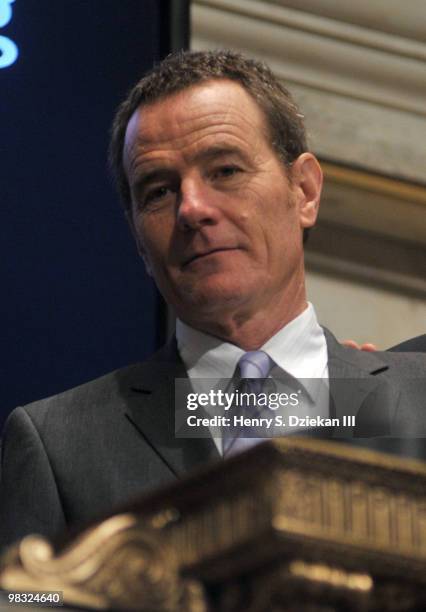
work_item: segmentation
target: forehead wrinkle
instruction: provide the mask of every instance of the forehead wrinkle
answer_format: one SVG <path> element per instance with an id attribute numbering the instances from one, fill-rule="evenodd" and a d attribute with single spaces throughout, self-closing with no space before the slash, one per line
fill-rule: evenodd
<path id="1" fill-rule="evenodd" d="M 175 121 L 175 126 L 169 126 L 165 123 L 160 127 L 155 127 L 147 133 L 142 121 L 139 130 L 137 137 L 138 144 L 143 147 L 152 143 L 156 145 L 175 140 L 179 140 L 189 138 L 194 134 L 207 129 L 212 130 L 223 129 L 227 131 L 247 133 L 245 125 L 249 127 L 251 131 L 256 131 L 260 128 L 265 134 L 265 128 L 264 124 L 254 126 L 242 113 L 240 119 L 241 123 L 230 118 L 230 112 L 226 113 L 222 112 L 205 114 L 199 120 L 191 116 L 179 122 Z"/>
<path id="2" fill-rule="evenodd" d="M 210 111 L 207 113 L 202 107 L 197 115 L 196 111 L 191 113 L 191 109 L 187 108 L 176 117 L 172 117 L 168 116 L 164 122 L 155 123 L 147 133 L 142 110 L 139 122 L 139 137 L 144 145 L 145 142 L 161 142 L 170 139 L 170 134 L 177 132 L 176 136 L 183 138 L 192 132 L 201 130 L 207 128 L 228 127 L 246 132 L 246 127 L 255 131 L 259 130 L 263 133 L 267 133 L 266 123 L 260 110 L 256 108 L 257 112 L 256 122 L 249 118 L 246 113 L 237 108 L 230 108 L 226 110 Z"/>
<path id="3" fill-rule="evenodd" d="M 186 163 L 190 163 L 199 153 L 199 149 L 204 147 L 204 140 L 209 139 L 212 147 L 218 147 L 247 150 L 253 143 L 248 143 L 244 137 L 244 133 L 241 135 L 236 133 L 235 130 L 222 130 L 218 133 L 216 126 L 209 125 L 207 130 L 204 128 L 180 137 L 171 142 L 170 139 L 153 142 L 152 146 L 142 139 L 132 145 L 131 149 L 137 149 L 136 155 L 132 156 L 130 150 L 128 153 L 128 163 L 129 169 L 136 171 L 144 166 L 157 163 L 163 161 L 166 165 L 172 163 L 167 154 L 171 152 L 181 154 L 183 159 Z M 234 124 L 221 124 L 222 128 L 234 127 Z M 188 147 L 195 150 L 184 151 Z M 208 143 L 205 146 L 206 150 L 209 145 Z M 205 133 L 199 135 L 200 131 Z"/>
<path id="4" fill-rule="evenodd" d="M 223 99 L 209 103 L 194 97 L 205 90 L 205 84 L 180 92 L 176 95 L 150 105 L 139 107 L 131 118 L 127 130 L 131 126 L 131 132 L 126 132 L 123 160 L 129 170 L 142 163 L 141 156 L 148 155 L 166 150 L 170 147 L 172 151 L 181 151 L 193 141 L 201 140 L 199 136 L 200 131 L 206 130 L 206 135 L 223 131 L 223 138 L 235 138 L 243 147 L 251 146 L 263 138 L 267 148 L 273 150 L 269 125 L 263 111 L 258 105 L 240 86 L 236 86 L 243 94 L 236 100 L 231 98 L 229 106 Z M 254 133 L 255 137 L 251 142 L 247 142 L 247 133 Z M 176 104 L 170 109 L 170 101 L 176 99 Z"/>

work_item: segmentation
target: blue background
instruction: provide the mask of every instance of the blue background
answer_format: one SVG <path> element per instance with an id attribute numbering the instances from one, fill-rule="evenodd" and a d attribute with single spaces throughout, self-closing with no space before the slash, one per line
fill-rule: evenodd
<path id="1" fill-rule="evenodd" d="M 13 407 L 66 389 L 122 366 L 143 359 L 161 342 L 163 332 L 160 300 L 138 257 L 108 172 L 107 161 L 108 132 L 115 109 L 130 86 L 157 60 L 169 52 L 167 36 L 168 3 L 156 0 L 17 0 L 12 4 L 13 18 L 0 32 L 18 44 L 19 57 L 16 63 L 0 71 L 0 255 L 2 264 L 1 335 L 1 385 L 0 424 Z"/>

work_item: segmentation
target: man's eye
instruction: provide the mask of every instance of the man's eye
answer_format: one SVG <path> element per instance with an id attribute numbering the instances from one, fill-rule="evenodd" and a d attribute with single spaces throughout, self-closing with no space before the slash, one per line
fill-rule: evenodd
<path id="1" fill-rule="evenodd" d="M 241 168 L 237 167 L 239 166 L 227 165 L 229 166 L 222 166 L 218 168 L 213 171 L 213 177 L 216 178 L 226 178 L 234 176 L 240 172 L 241 172 Z"/>
<path id="2" fill-rule="evenodd" d="M 164 200 L 174 193 L 172 191 L 169 187 L 161 186 L 163 187 L 158 187 L 151 190 L 145 195 L 144 200 L 145 205 L 153 204 Z"/>

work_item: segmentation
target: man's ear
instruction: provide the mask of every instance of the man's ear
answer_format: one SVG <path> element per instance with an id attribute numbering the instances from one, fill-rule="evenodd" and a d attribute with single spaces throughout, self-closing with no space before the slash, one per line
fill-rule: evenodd
<path id="1" fill-rule="evenodd" d="M 299 209 L 300 224 L 301 228 L 309 228 L 315 225 L 318 214 L 323 180 L 323 174 L 319 163 L 315 156 L 309 152 L 305 152 L 298 157 L 292 165 L 291 172 L 294 193 L 296 203 Z"/>
<path id="2" fill-rule="evenodd" d="M 147 274 L 152 277 L 153 275 L 152 268 L 145 250 L 143 246 L 134 224 L 132 212 L 131 210 L 126 210 L 125 214 L 130 230 L 135 241 L 137 249 L 139 255 L 142 259 L 144 263 Z"/>

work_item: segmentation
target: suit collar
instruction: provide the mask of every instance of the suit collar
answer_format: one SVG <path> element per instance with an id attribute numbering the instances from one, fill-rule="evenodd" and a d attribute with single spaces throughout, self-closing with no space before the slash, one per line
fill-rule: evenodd
<path id="1" fill-rule="evenodd" d="M 199 465 L 204 465 L 207 461 L 220 458 L 214 442 L 211 438 L 200 438 L 196 439 L 176 438 L 175 433 L 175 419 L 174 390 L 176 378 L 187 378 L 186 372 L 177 350 L 175 338 L 145 362 L 128 368 L 120 385 L 122 394 L 126 396 L 126 415 L 146 441 L 168 466 L 175 475 L 182 476 Z"/>

